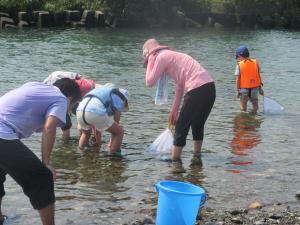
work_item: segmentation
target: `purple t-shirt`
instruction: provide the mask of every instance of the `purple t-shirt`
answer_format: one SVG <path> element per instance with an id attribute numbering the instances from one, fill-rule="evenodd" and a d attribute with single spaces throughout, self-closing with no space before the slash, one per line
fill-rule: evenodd
<path id="1" fill-rule="evenodd" d="M 8 140 L 26 138 L 30 136 L 35 132 L 41 132 L 47 117 L 54 116 L 60 120 L 58 126 L 62 126 L 66 123 L 67 103 L 67 99 L 56 86 L 35 82 L 29 82 L 18 88 L 7 93 L 0 98 L 0 138 Z"/>

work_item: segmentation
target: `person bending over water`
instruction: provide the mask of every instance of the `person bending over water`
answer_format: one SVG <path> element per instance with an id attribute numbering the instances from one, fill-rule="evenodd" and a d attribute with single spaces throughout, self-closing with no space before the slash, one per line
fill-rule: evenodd
<path id="1" fill-rule="evenodd" d="M 74 80 L 78 85 L 80 89 L 81 94 L 82 98 L 86 93 L 95 88 L 97 84 L 94 80 L 86 78 L 87 77 L 78 73 L 67 71 L 53 71 L 43 82 L 43 83 L 48 84 L 52 84 L 56 82 L 58 80 L 64 78 L 68 78 Z M 76 115 L 76 109 L 79 105 L 77 103 L 66 115 L 66 125 L 62 127 L 61 126 L 62 134 L 62 138 L 66 140 L 70 139 L 70 130 L 72 126 L 71 116 L 72 112 Z"/>
<path id="2" fill-rule="evenodd" d="M 118 123 L 120 119 L 121 112 L 128 110 L 128 104 L 129 94 L 127 90 L 123 89 L 113 88 L 104 86 L 99 88 L 94 89 L 86 94 L 81 102 L 80 102 L 76 112 L 78 124 L 78 129 L 82 132 L 79 141 L 79 148 L 82 149 L 85 147 L 88 141 L 91 134 L 91 128 L 97 131 L 95 132 L 96 146 L 100 146 L 101 142 L 101 132 L 106 130 L 111 133 L 110 141 L 108 145 L 110 155 L 120 155 L 121 151 L 121 146 L 123 138 L 124 132 L 123 128 Z"/>
<path id="3" fill-rule="evenodd" d="M 171 125 L 175 125 L 174 144 L 172 150 L 172 160 L 177 161 L 181 159 L 181 155 L 183 148 L 186 144 L 186 140 L 190 127 L 192 128 L 192 132 L 194 144 L 194 156 L 200 156 L 204 135 L 204 126 L 214 104 L 216 94 L 214 81 L 208 71 L 189 55 L 176 51 L 170 50 L 168 46 L 160 45 L 156 39 L 149 39 L 144 43 L 143 47 L 144 67 L 146 67 L 145 83 L 147 87 L 151 87 L 155 85 L 161 76 L 165 74 L 175 82 L 175 97 L 171 111 L 169 115 L 169 122 Z M 182 106 L 179 113 L 179 108 L 183 95 L 184 97 Z"/>
<path id="4" fill-rule="evenodd" d="M 67 111 L 72 108 L 74 104 L 81 100 L 81 96 L 79 87 L 75 82 L 68 78 L 64 78 L 59 80 L 52 85 L 49 85 L 37 82 L 31 82 L 27 83 L 22 86 L 7 93 L 0 98 L 0 224 L 3 223 L 4 217 L 1 210 L 1 201 L 5 194 L 4 187 L 5 177 L 7 173 L 22 187 L 23 191 L 29 198 L 34 209 L 38 210 L 43 225 L 54 225 L 54 206 L 55 198 L 54 191 L 55 169 L 51 166 L 50 158 L 56 135 L 56 127 L 61 127 L 65 125 Z M 39 160 L 37 156 L 26 146 L 19 140 L 30 137 L 34 132 L 42 132 L 41 155 L 42 160 Z"/>

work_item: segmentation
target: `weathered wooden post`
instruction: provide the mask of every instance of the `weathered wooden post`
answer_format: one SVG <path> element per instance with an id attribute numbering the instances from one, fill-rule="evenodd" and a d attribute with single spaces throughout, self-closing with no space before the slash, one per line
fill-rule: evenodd
<path id="1" fill-rule="evenodd" d="M 81 17 L 81 15 L 80 11 L 76 10 L 67 10 L 65 11 L 66 15 L 66 19 L 65 24 L 68 25 L 72 25 L 72 22 L 76 22 L 80 21 Z"/>
<path id="2" fill-rule="evenodd" d="M 61 11 L 59 12 L 55 12 L 53 16 L 54 18 L 53 17 L 53 22 L 55 26 L 63 26 L 65 24 L 66 16 L 66 12 Z"/>
<path id="3" fill-rule="evenodd" d="M 0 19 L 0 26 L 1 30 L 3 28 L 15 28 L 16 26 L 15 22 L 12 18 L 5 16 L 1 16 Z"/>
<path id="4" fill-rule="evenodd" d="M 28 27 L 29 25 L 29 16 L 27 12 L 21 12 L 23 11 L 19 12 L 18 13 L 18 28 Z"/>
<path id="5" fill-rule="evenodd" d="M 104 27 L 105 25 L 105 20 L 104 16 L 105 17 L 103 12 L 101 11 L 96 11 L 95 14 L 95 22 L 96 26 Z"/>
<path id="6" fill-rule="evenodd" d="M 82 15 L 81 21 L 79 22 L 84 22 L 85 24 L 85 26 L 90 27 L 94 25 L 95 23 L 95 12 L 90 10 L 84 10 L 84 11 Z"/>
<path id="7" fill-rule="evenodd" d="M 44 27 L 49 27 L 50 25 L 50 16 L 49 12 L 39 12 L 38 17 L 38 19 L 37 24 L 39 28 Z"/>

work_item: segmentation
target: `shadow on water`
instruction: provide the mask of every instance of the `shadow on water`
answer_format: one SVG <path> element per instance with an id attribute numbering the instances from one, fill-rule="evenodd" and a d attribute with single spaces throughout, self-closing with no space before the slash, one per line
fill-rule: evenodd
<path id="1" fill-rule="evenodd" d="M 262 122 L 262 120 L 259 116 L 254 114 L 241 112 L 236 115 L 233 120 L 233 132 L 234 136 L 230 143 L 230 147 L 231 151 L 234 156 L 231 159 L 230 166 L 227 170 L 233 173 L 240 173 L 244 171 L 247 171 L 253 162 L 250 155 L 250 151 L 254 148 L 261 143 L 261 136 L 258 130 Z"/>

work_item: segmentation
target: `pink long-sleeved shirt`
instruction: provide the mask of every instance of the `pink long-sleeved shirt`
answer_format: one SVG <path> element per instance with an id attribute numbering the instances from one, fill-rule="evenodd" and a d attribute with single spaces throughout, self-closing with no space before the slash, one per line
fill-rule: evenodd
<path id="1" fill-rule="evenodd" d="M 161 75 L 166 74 L 167 76 L 175 81 L 175 96 L 172 107 L 171 113 L 177 117 L 179 108 L 181 101 L 182 97 L 185 93 L 201 86 L 205 84 L 213 82 L 213 80 L 209 73 L 194 59 L 190 56 L 186 54 L 170 50 L 162 50 L 158 52 L 150 55 L 148 61 L 146 74 L 145 79 L 146 86 L 150 87 L 154 86 L 161 76 Z"/>

